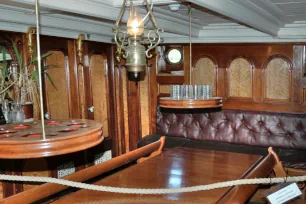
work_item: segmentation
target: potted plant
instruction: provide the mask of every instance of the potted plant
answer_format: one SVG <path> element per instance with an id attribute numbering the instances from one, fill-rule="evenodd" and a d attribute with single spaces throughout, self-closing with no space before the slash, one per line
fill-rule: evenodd
<path id="1" fill-rule="evenodd" d="M 7 49 L 3 46 L 0 45 L 0 50 L 1 54 L 0 59 L 1 63 L 0 64 L 1 71 L 0 72 L 0 104 L 2 104 L 3 100 L 7 97 L 10 92 L 11 87 L 17 83 L 15 82 L 11 76 L 11 74 L 8 69 L 8 60 L 10 60 L 11 59 L 7 59 L 8 55 Z"/>
<path id="2" fill-rule="evenodd" d="M 36 68 L 37 60 L 36 53 L 32 56 L 35 56 L 28 64 L 24 65 L 22 58 L 22 54 L 17 48 L 16 44 L 12 41 L 13 50 L 17 60 L 17 66 L 12 65 L 13 69 L 10 71 L 8 71 L 8 67 L 6 61 L 6 49 L 2 46 L 2 55 L 3 61 L 1 70 L 0 83 L 0 101 L 2 101 L 6 98 L 11 99 L 9 100 L 19 101 L 23 106 L 25 114 L 25 118 L 29 120 L 27 121 L 33 120 L 33 103 L 39 104 L 39 82 L 38 69 Z M 49 74 L 45 71 L 51 66 L 45 66 L 42 62 L 42 71 L 47 77 L 47 78 L 56 90 L 55 85 Z M 53 53 L 47 52 L 41 56 L 42 61 Z"/>

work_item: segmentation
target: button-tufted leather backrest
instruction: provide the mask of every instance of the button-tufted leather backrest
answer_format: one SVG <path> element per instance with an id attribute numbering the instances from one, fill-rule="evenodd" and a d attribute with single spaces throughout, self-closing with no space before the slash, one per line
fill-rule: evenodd
<path id="1" fill-rule="evenodd" d="M 306 149 L 306 114 L 289 114 L 264 112 L 260 112 L 233 110 L 221 110 L 223 111 L 205 113 L 203 109 L 200 113 L 195 110 L 193 111 L 186 111 L 161 109 L 157 108 L 157 134 L 172 136 L 186 137 L 186 138 L 198 140 L 205 140 L 225 142 L 258 146 L 268 146 L 288 148 L 299 149 Z"/>

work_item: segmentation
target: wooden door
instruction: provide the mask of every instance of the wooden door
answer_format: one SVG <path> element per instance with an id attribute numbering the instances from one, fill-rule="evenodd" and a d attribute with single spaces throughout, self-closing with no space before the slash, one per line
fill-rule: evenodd
<path id="1" fill-rule="evenodd" d="M 89 58 L 89 76 L 91 92 L 91 99 L 89 105 L 87 109 L 89 113 L 89 118 L 101 122 L 103 125 L 103 135 L 107 137 L 109 136 L 108 125 L 108 96 L 109 96 L 108 92 L 108 88 L 107 65 L 107 59 L 101 54 L 92 54 Z"/>
<path id="2" fill-rule="evenodd" d="M 48 74 L 44 74 L 44 106 L 45 115 L 48 119 L 57 120 L 65 120 L 73 118 L 81 118 L 81 114 L 80 97 L 79 99 L 80 91 L 78 85 L 78 80 L 76 60 L 76 45 L 75 40 L 60 38 L 42 36 L 41 41 L 41 52 L 43 53 L 52 52 L 52 54 L 44 60 L 45 65 L 48 65 L 48 68 L 45 72 Z M 54 83 L 54 87 L 49 78 L 48 77 L 50 77 Z"/>

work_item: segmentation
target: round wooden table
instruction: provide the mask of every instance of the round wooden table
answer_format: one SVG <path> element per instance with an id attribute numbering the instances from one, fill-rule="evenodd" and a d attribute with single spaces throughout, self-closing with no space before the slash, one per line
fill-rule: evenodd
<path id="1" fill-rule="evenodd" d="M 16 124 L 11 124 L 0 126 L 0 159 L 23 159 L 47 157 L 66 154 L 87 149 L 96 145 L 103 141 L 102 130 L 102 124 L 95 121 L 83 119 L 75 119 L 77 120 L 55 121 L 45 121 L 46 138 L 45 140 L 41 139 L 42 130 L 41 129 L 41 121 L 35 121 L 30 123 Z"/>

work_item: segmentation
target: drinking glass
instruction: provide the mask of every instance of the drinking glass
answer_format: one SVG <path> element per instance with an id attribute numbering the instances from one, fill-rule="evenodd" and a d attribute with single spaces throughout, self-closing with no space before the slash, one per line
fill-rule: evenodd
<path id="1" fill-rule="evenodd" d="M 207 98 L 212 98 L 212 90 L 210 85 L 207 85 L 206 90 L 207 94 Z"/>
<path id="2" fill-rule="evenodd" d="M 24 121 L 25 117 L 23 108 L 20 102 L 21 101 L 14 101 L 12 104 L 12 122 L 15 123 L 20 123 Z"/>
<path id="3" fill-rule="evenodd" d="M 199 99 L 200 92 L 199 91 L 200 89 L 198 85 L 194 85 L 194 99 Z"/>
<path id="4" fill-rule="evenodd" d="M 186 95 L 186 85 L 181 85 L 180 88 L 180 99 L 185 99 Z"/>
<path id="5" fill-rule="evenodd" d="M 5 118 L 7 124 L 10 123 L 11 123 L 10 111 L 11 113 L 9 106 L 9 102 L 8 100 L 4 100 L 2 104 L 2 111 Z"/>
<path id="6" fill-rule="evenodd" d="M 200 89 L 199 87 L 200 90 L 199 91 L 200 95 L 199 93 L 199 99 L 206 99 L 207 93 L 206 89 L 206 85 L 199 85 Z"/>
<path id="7" fill-rule="evenodd" d="M 173 99 L 180 99 L 180 85 L 171 85 L 170 88 L 170 98 Z"/>
<path id="8" fill-rule="evenodd" d="M 188 99 L 194 99 L 194 86 L 192 85 L 188 85 Z"/>

